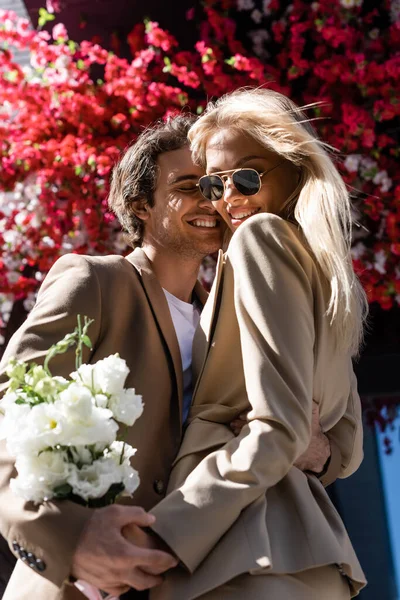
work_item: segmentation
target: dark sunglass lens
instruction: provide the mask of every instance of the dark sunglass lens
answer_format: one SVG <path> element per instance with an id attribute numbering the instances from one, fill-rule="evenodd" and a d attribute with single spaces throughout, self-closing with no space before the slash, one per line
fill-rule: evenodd
<path id="1" fill-rule="evenodd" d="M 205 176 L 199 179 L 199 187 L 200 191 L 205 198 L 212 201 L 219 200 L 223 197 L 224 191 L 224 184 L 222 179 L 218 176 Z"/>
<path id="2" fill-rule="evenodd" d="M 244 195 L 253 195 L 257 194 L 260 189 L 260 178 L 259 173 L 251 169 L 241 169 L 233 174 L 233 182 L 235 186 L 240 193 Z"/>

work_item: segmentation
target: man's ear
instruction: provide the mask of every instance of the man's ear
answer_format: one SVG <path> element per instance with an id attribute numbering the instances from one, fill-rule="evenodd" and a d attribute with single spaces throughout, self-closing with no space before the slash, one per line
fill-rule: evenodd
<path id="1" fill-rule="evenodd" d="M 133 213 L 134 213 L 136 217 L 144 221 L 148 220 L 149 216 L 149 210 L 150 206 L 149 205 L 147 199 L 143 198 L 135 200 L 134 200 L 131 205 L 131 209 Z"/>

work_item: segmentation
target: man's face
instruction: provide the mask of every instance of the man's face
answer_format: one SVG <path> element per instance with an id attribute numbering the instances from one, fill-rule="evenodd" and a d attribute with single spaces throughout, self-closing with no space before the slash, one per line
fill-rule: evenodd
<path id="1" fill-rule="evenodd" d="M 202 197 L 196 184 L 205 171 L 193 164 L 189 147 L 185 147 L 178 150 L 163 153 L 158 158 L 157 162 L 159 169 L 158 181 L 154 197 L 154 207 L 148 207 L 145 227 L 144 242 L 164 251 L 169 254 L 173 253 L 181 258 L 196 259 L 200 260 L 206 255 L 216 251 L 221 247 L 223 226 L 221 218 L 213 207 L 211 203 Z"/>

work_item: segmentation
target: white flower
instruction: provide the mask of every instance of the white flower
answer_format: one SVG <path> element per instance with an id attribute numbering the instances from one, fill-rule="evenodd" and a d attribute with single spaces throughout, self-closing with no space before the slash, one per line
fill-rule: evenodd
<path id="1" fill-rule="evenodd" d="M 255 5 L 253 0 L 237 0 L 237 7 L 238 11 L 246 11 L 254 9 Z"/>
<path id="2" fill-rule="evenodd" d="M 73 493 L 87 501 L 89 498 L 102 498 L 113 484 L 121 482 L 121 471 L 112 458 L 102 458 L 95 461 L 90 465 L 85 465 L 80 469 L 73 465 L 70 466 L 70 473 L 67 481 L 71 485 Z"/>
<path id="3" fill-rule="evenodd" d="M 94 399 L 95 405 L 100 408 L 107 408 L 108 406 L 108 398 L 106 395 L 102 394 L 95 394 Z"/>
<path id="4" fill-rule="evenodd" d="M 15 400 L 19 397 L 13 392 L 7 392 L 0 403 L 0 407 L 2 411 L 5 411 L 5 415 L 0 424 L 0 439 L 7 439 L 7 447 L 11 455 L 16 456 L 11 450 L 14 438 L 19 436 L 26 427 L 27 419 L 30 413 L 30 407 L 26 404 L 15 404 Z"/>
<path id="5" fill-rule="evenodd" d="M 379 251 L 375 253 L 375 259 L 374 266 L 375 270 L 382 274 L 386 274 L 385 262 L 386 264 L 386 255 L 384 251 L 385 250 L 379 250 Z"/>
<path id="6" fill-rule="evenodd" d="M 136 449 L 126 443 L 119 441 L 115 441 L 110 447 L 110 455 L 118 466 L 121 474 L 121 480 L 125 488 L 124 495 L 132 495 L 139 485 L 140 483 L 140 479 L 137 471 L 131 467 L 130 458 L 136 453 Z"/>
<path id="7" fill-rule="evenodd" d="M 263 15 L 261 11 L 257 9 L 254 9 L 251 14 L 251 18 L 256 24 L 260 24 L 263 18 Z"/>
<path id="8" fill-rule="evenodd" d="M 269 14 L 270 16 L 271 12 L 270 5 L 272 0 L 263 0 L 263 8 L 262 8 L 264 15 L 268 16 Z"/>
<path id="9" fill-rule="evenodd" d="M 132 426 L 136 420 L 140 417 L 143 411 L 143 407 L 142 396 L 136 394 L 134 388 L 129 388 L 123 390 L 118 396 L 112 395 L 109 401 L 109 407 L 113 414 L 116 420 L 127 425 Z"/>
<path id="10" fill-rule="evenodd" d="M 361 242 L 356 243 L 351 249 L 352 259 L 356 260 L 360 259 L 364 254 L 366 249 L 364 244 Z"/>
<path id="11" fill-rule="evenodd" d="M 96 378 L 96 374 L 94 368 L 95 365 L 89 364 L 82 364 L 77 371 L 70 374 L 70 377 L 77 382 L 80 382 L 91 390 L 93 394 L 100 393 L 100 384 Z"/>
<path id="12" fill-rule="evenodd" d="M 355 4 L 355 0 L 340 0 L 340 3 L 346 8 L 352 8 Z"/>
<path id="13" fill-rule="evenodd" d="M 112 418 L 112 412 L 107 409 L 95 406 L 92 396 L 89 390 L 85 387 L 76 383 L 72 383 L 65 391 L 60 394 L 60 400 L 54 403 L 63 415 L 64 431 L 63 440 L 58 442 L 69 446 L 92 445 L 97 443 L 107 445 L 115 441 L 118 429 L 118 425 Z"/>
<path id="14" fill-rule="evenodd" d="M 70 469 L 66 453 L 57 451 L 46 451 L 41 453 L 37 456 L 32 454 L 24 454 L 17 457 L 16 464 L 16 469 L 18 473 L 18 477 L 10 482 L 11 489 L 17 494 L 26 500 L 38 503 L 51 498 L 53 495 L 54 488 L 65 483 L 69 477 Z"/>
<path id="15" fill-rule="evenodd" d="M 357 154 L 353 154 L 347 156 L 344 162 L 344 165 L 348 172 L 357 172 L 358 170 L 361 158 L 361 155 Z"/>
<path id="16" fill-rule="evenodd" d="M 65 415 L 72 418 L 73 422 L 88 422 L 91 417 L 93 408 L 92 395 L 88 388 L 78 383 L 72 383 L 63 391 L 59 395 L 60 402 L 63 403 L 62 409 Z"/>
<path id="17" fill-rule="evenodd" d="M 85 385 L 90 388 L 94 395 L 99 394 L 109 395 L 112 394 L 120 394 L 124 388 L 125 381 L 129 371 L 125 360 L 120 358 L 118 354 L 111 355 L 104 359 L 97 361 L 94 365 L 84 364 L 75 372 L 71 373 L 71 378 L 76 381 L 80 381 Z"/>
<path id="18" fill-rule="evenodd" d="M 392 185 L 392 180 L 389 178 L 386 170 L 381 170 L 383 171 L 380 171 L 375 175 L 373 179 L 373 183 L 376 185 L 380 185 L 380 188 L 382 192 L 388 192 Z"/>
<path id="19" fill-rule="evenodd" d="M 8 436 L 8 447 L 11 454 L 15 456 L 21 453 L 33 453 L 65 443 L 65 433 L 67 424 L 57 403 L 41 403 L 31 408 L 25 419 L 25 427 L 20 429 L 12 436 Z"/>
<path id="20" fill-rule="evenodd" d="M 94 366 L 95 368 L 96 380 L 99 381 L 101 392 L 104 394 L 119 394 L 123 391 L 126 378 L 129 372 L 129 368 L 128 368 L 125 360 L 120 358 L 117 353 L 99 361 Z"/>

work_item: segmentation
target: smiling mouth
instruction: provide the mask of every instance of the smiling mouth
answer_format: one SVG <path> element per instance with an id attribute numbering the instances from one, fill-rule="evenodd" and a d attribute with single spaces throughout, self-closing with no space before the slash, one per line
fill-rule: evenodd
<path id="1" fill-rule="evenodd" d="M 203 227 L 208 228 L 215 228 L 219 227 L 219 220 L 216 218 L 210 219 L 198 218 L 191 221 L 188 221 L 188 224 L 194 227 L 203 228 Z"/>
<path id="2" fill-rule="evenodd" d="M 232 213 L 228 211 L 231 220 L 236 222 L 241 221 L 242 221 L 259 212 L 260 208 L 255 208 L 257 209 L 237 211 L 233 214 Z"/>

